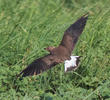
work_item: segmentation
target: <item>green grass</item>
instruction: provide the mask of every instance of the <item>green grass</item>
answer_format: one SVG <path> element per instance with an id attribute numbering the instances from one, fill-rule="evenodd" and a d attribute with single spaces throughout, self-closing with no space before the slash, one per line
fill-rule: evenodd
<path id="1" fill-rule="evenodd" d="M 110 100 L 110 0 L 0 0 L 0 100 Z M 74 72 L 64 74 L 64 64 L 60 64 L 48 71 L 41 74 L 37 76 L 24 78 L 23 80 L 18 79 L 17 80 L 15 76 L 30 63 L 35 59 L 49 53 L 44 50 L 45 47 L 52 46 L 58 46 L 62 38 L 64 31 L 76 20 L 81 16 L 88 12 L 90 13 L 88 21 L 86 26 L 74 50 L 74 55 L 79 55 L 83 56 L 81 59 L 81 63 L 79 69 Z"/>

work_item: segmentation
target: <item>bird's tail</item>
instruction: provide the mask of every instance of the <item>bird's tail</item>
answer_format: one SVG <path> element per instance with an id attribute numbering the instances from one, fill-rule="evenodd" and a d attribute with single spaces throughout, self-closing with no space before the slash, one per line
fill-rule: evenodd
<path id="1" fill-rule="evenodd" d="M 71 56 L 71 59 L 70 60 L 66 60 L 65 63 L 65 72 L 66 72 L 74 70 L 75 71 L 78 67 L 80 61 L 80 57 L 82 56 Z"/>

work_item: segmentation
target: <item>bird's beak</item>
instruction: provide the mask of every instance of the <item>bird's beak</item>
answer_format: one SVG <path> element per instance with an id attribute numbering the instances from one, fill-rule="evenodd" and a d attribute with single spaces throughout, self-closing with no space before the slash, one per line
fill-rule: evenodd
<path id="1" fill-rule="evenodd" d="M 45 50 L 47 50 L 46 46 L 44 49 Z"/>

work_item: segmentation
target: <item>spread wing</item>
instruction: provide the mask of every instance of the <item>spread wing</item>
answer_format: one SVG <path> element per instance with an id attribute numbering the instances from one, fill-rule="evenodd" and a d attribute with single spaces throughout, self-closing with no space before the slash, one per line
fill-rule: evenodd
<path id="1" fill-rule="evenodd" d="M 28 67 L 23 70 L 18 76 L 20 76 L 22 73 L 22 77 L 36 75 L 41 73 L 42 72 L 47 71 L 45 70 L 49 69 L 59 63 L 58 60 L 58 58 L 56 56 L 52 55 L 48 54 L 50 55 L 47 55 L 43 57 L 36 60 L 29 65 L 28 66 Z"/>
<path id="2" fill-rule="evenodd" d="M 23 77 L 28 76 L 36 75 L 41 73 L 42 72 L 47 70 L 48 69 L 49 69 L 57 64 L 61 63 L 62 61 L 62 60 L 58 58 L 58 55 L 54 55 L 48 54 L 50 55 L 47 55 L 38 59 L 33 62 L 18 75 L 18 76 L 22 74 Z M 86 15 L 83 16 L 68 28 L 64 33 L 64 35 L 60 45 L 64 46 L 65 47 L 70 51 L 68 52 L 72 52 L 73 49 L 77 41 L 85 26 L 88 16 Z M 58 51 L 60 51 L 59 48 Z M 63 49 L 62 51 L 64 51 Z"/>
<path id="3" fill-rule="evenodd" d="M 83 31 L 84 28 L 86 24 L 86 22 L 88 18 L 88 14 L 87 14 L 83 16 L 79 19 L 67 29 L 64 33 L 63 39 L 62 40 L 60 44 L 61 45 L 66 47 L 69 51 L 70 52 L 72 53 L 73 50 L 75 45 L 78 40 L 79 37 Z"/>

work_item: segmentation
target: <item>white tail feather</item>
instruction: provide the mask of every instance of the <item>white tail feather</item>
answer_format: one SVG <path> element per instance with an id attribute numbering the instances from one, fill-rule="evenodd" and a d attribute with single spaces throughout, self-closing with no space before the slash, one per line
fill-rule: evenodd
<path id="1" fill-rule="evenodd" d="M 70 71 L 74 69 L 78 66 L 80 56 L 69 56 L 72 58 L 70 60 L 66 60 L 64 65 L 65 67 L 65 72 Z"/>

